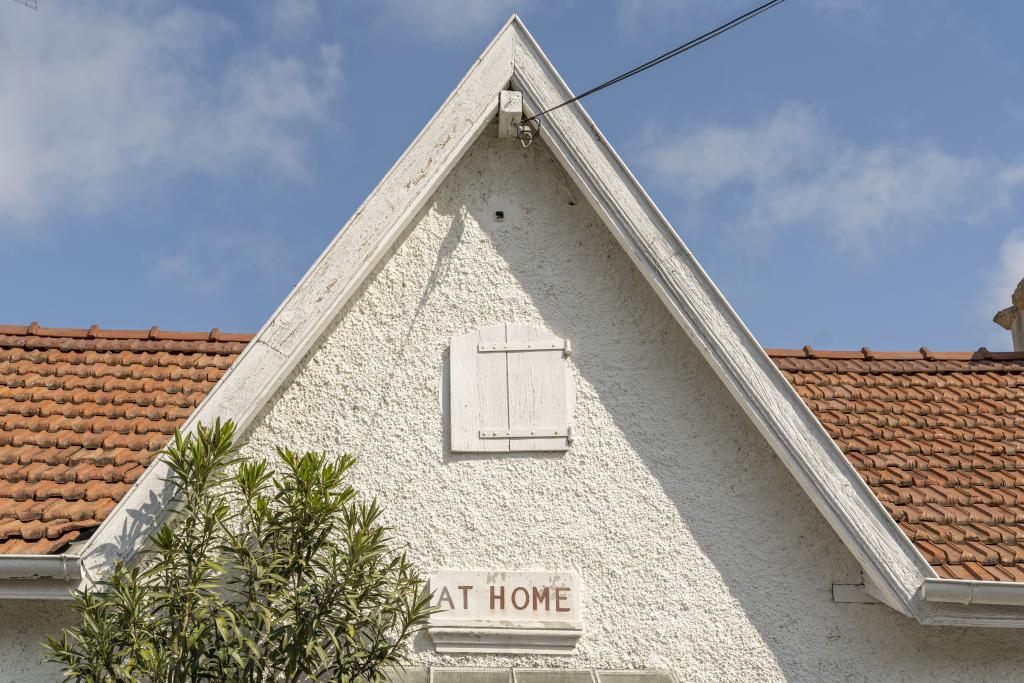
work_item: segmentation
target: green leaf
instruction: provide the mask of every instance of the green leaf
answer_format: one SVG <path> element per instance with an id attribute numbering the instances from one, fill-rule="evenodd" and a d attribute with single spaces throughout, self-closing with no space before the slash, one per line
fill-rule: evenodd
<path id="1" fill-rule="evenodd" d="M 393 546 L 389 529 L 380 523 L 383 511 L 377 500 L 363 501 L 346 480 L 355 458 L 277 448 L 275 462 L 255 457 L 240 460 L 233 423 L 217 421 L 186 435 L 178 431 L 164 455 L 171 473 L 173 502 L 170 519 L 153 534 L 150 547 L 133 567 L 118 564 L 96 592 L 75 592 L 73 608 L 80 620 L 76 626 L 46 640 L 47 656 L 64 667 L 68 681 L 268 681 L 284 678 L 375 681 L 384 667 L 404 663 L 407 642 L 425 626 L 431 612 L 429 591 L 402 550 Z"/>

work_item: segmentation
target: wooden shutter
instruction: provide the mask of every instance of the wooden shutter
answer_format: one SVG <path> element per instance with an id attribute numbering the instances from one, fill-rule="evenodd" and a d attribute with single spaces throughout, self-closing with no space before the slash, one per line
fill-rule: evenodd
<path id="1" fill-rule="evenodd" d="M 508 439 L 480 439 L 480 432 L 486 425 L 507 424 L 508 414 L 507 370 L 505 355 L 496 353 L 478 353 L 479 344 L 500 343 L 505 342 L 505 325 L 499 325 L 478 330 L 453 338 L 450 345 L 450 380 L 451 446 L 453 452 L 509 452 Z"/>
<path id="2" fill-rule="evenodd" d="M 570 350 L 569 343 L 542 330 L 520 325 L 506 324 L 481 329 L 453 338 L 450 347 L 450 407 L 451 447 L 453 452 L 563 451 L 568 449 L 571 399 L 565 358 Z"/>

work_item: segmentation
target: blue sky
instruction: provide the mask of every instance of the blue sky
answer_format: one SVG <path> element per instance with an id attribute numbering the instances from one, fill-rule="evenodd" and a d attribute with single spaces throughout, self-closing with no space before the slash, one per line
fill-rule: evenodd
<path id="1" fill-rule="evenodd" d="M 381 0 L 372 3 L 279 0 L 251 4 L 39 0 L 39 12 L 0 0 L 0 242 L 3 246 L 1 323 L 70 326 L 257 329 L 430 117 L 512 11 L 519 13 L 570 86 L 580 92 L 734 16 L 757 3 L 662 0 L 610 2 L 539 0 Z M 1018 37 L 1024 9 L 1020 3 L 856 0 L 792 0 L 713 42 L 584 101 L 588 110 L 760 341 L 767 346 L 955 350 L 1009 347 L 1009 335 L 989 320 L 1024 273 L 1024 46 Z"/>

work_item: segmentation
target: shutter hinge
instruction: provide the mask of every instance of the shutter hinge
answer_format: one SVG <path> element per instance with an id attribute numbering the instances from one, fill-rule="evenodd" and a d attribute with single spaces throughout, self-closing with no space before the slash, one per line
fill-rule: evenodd
<path id="1" fill-rule="evenodd" d="M 571 342 L 568 339 L 564 340 L 557 339 L 548 341 L 514 342 L 507 342 L 485 343 L 478 344 L 477 350 L 481 353 L 512 352 L 561 350 L 566 357 L 571 356 L 572 352 Z"/>
<path id="2" fill-rule="evenodd" d="M 564 429 L 484 429 L 479 432 L 480 439 L 520 439 L 541 438 L 570 437 L 570 430 Z"/>

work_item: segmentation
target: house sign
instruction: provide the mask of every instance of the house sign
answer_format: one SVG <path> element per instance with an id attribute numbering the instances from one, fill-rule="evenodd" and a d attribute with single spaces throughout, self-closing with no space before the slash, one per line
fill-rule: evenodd
<path id="1" fill-rule="evenodd" d="M 430 587 L 433 592 L 432 604 L 440 610 L 431 617 L 429 631 L 438 652 L 525 653 L 559 654 L 571 652 L 582 633 L 581 600 L 581 585 L 577 576 L 570 572 L 479 571 L 441 570 L 431 578 Z"/>

